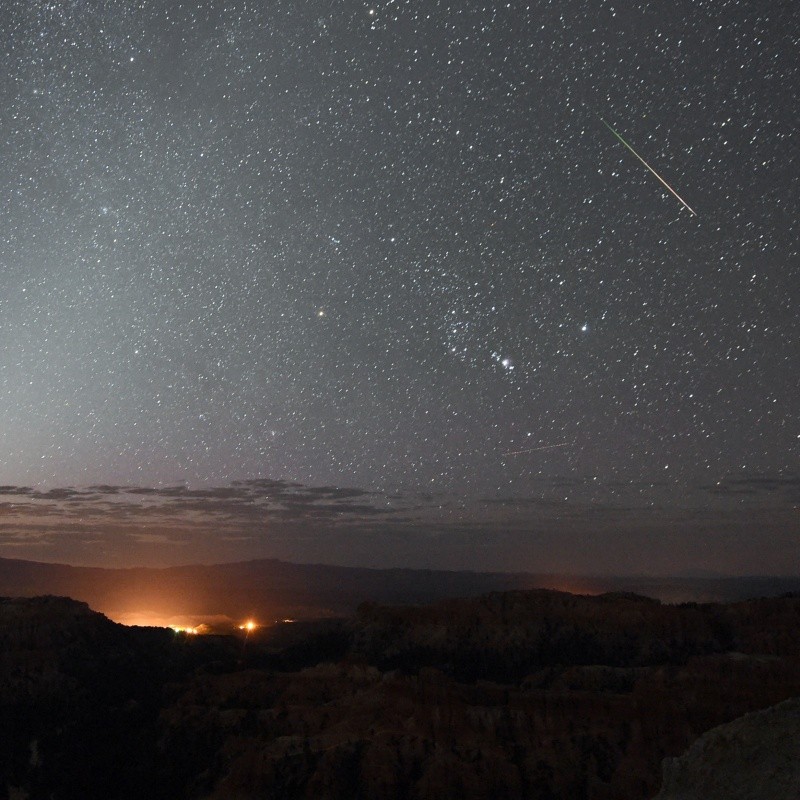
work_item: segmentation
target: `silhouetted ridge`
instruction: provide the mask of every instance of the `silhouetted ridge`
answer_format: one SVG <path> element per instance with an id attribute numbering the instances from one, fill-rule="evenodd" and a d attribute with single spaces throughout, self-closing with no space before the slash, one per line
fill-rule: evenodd
<path id="1" fill-rule="evenodd" d="M 141 619 L 178 616 L 224 615 L 234 621 L 254 613 L 266 620 L 284 618 L 305 619 L 352 614 L 360 603 L 367 601 L 388 604 L 424 604 L 451 597 L 473 597 L 489 592 L 548 588 L 589 594 L 634 595 L 660 598 L 664 602 L 734 601 L 752 597 L 777 595 L 792 590 L 800 591 L 800 578 L 689 579 L 685 578 L 599 578 L 511 573 L 490 573 L 397 569 L 368 569 L 312 564 L 299 564 L 270 559 L 215 565 L 195 565 L 157 569 L 140 568 L 118 569 L 88 568 L 5 559 L 0 559 L 0 596 L 66 595 L 84 601 L 115 619 L 126 620 L 134 611 Z"/>

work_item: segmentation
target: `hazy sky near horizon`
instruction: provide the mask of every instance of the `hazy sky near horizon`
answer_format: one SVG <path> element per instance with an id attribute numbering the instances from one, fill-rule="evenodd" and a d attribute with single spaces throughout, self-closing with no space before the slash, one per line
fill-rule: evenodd
<path id="1" fill-rule="evenodd" d="M 225 487 L 190 488 L 184 485 L 153 487 L 100 486 L 38 490 L 28 487 L 0 486 L 0 556 L 90 566 L 161 566 L 239 561 L 267 557 L 292 561 L 370 567 L 398 567 L 598 575 L 797 575 L 797 507 L 800 502 L 800 475 L 772 479 L 750 476 L 707 485 L 685 486 L 682 503 L 675 503 L 673 484 L 597 486 L 596 480 L 558 478 L 541 481 L 531 496 L 460 496 L 449 493 L 387 493 L 354 488 L 311 486 L 271 480 L 241 481 Z"/>
<path id="2" fill-rule="evenodd" d="M 49 489 L 71 486 L 205 487 L 216 500 L 238 480 L 358 488 L 377 509 L 401 496 L 417 516 L 377 528 L 366 506 L 318 514 L 319 495 L 277 524 L 279 506 L 256 506 L 287 539 L 280 547 L 265 534 L 266 520 L 229 512 L 255 541 L 196 534 L 205 558 L 275 554 L 324 560 L 472 566 L 576 559 L 595 552 L 642 569 L 669 562 L 739 570 L 756 554 L 775 566 L 790 560 L 798 538 L 800 209 L 798 136 L 800 12 L 793 4 L 738 0 L 671 4 L 596 2 L 143 2 L 128 0 L 21 1 L 3 5 L 0 56 L 0 276 L 0 483 L 9 484 L 0 524 L 0 556 L 49 541 L 53 558 L 91 560 L 91 536 L 53 539 L 62 503 L 50 503 L 46 535 L 38 520 Z M 154 559 L 158 551 L 109 534 L 107 559 Z M 688 544 L 670 550 L 664 519 Z M 671 194 L 622 139 L 673 189 Z M 497 508 L 515 507 L 513 524 Z"/>

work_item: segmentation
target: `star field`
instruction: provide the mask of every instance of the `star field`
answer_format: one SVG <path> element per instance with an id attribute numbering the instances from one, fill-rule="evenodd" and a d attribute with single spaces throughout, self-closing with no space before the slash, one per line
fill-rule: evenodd
<path id="1" fill-rule="evenodd" d="M 669 485 L 666 506 L 680 503 L 686 487 L 755 475 L 786 476 L 799 464 L 797 295 L 800 276 L 797 112 L 800 81 L 800 13 L 790 3 L 716 2 L 665 5 L 611 2 L 246 2 L 135 2 L 131 0 L 19 1 L 2 10 L 0 158 L 0 482 L 41 486 L 225 484 L 259 478 L 392 491 L 438 491 L 460 496 L 540 496 L 542 482 L 568 475 L 605 502 L 619 487 Z M 698 211 L 694 218 L 601 123 L 601 115 Z"/>

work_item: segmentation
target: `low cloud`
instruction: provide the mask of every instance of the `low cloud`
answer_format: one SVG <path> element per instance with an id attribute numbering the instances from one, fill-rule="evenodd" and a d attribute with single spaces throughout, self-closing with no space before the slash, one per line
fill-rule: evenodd
<path id="1" fill-rule="evenodd" d="M 797 546 L 800 475 L 737 475 L 715 484 L 599 482 L 596 478 L 559 477 L 539 481 L 529 497 L 502 496 L 467 499 L 442 493 L 380 493 L 357 487 L 314 486 L 269 479 L 236 482 L 228 486 L 195 488 L 182 485 L 151 487 L 104 485 L 34 489 L 30 487 L 0 486 L 0 556 L 101 566 L 164 565 L 236 561 L 269 556 L 297 561 L 379 566 L 581 572 L 625 570 L 667 574 L 701 566 L 731 573 L 786 571 Z"/>

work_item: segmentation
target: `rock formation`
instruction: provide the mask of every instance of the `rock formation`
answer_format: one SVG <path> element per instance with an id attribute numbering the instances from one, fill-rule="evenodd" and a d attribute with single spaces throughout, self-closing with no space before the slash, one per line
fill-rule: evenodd
<path id="1" fill-rule="evenodd" d="M 800 698 L 793 698 L 775 706 L 749 714 L 705 733 L 681 757 L 666 759 L 663 765 L 664 781 L 661 791 L 654 800 L 792 800 L 800 797 Z"/>
<path id="2" fill-rule="evenodd" d="M 800 596 L 728 604 L 669 606 L 627 593 L 592 597 L 537 590 L 493 594 L 423 607 L 363 606 L 352 620 L 277 626 L 242 637 L 177 635 L 169 630 L 120 626 L 66 597 L 0 600 L 0 800 L 153 798 L 409 799 L 630 800 L 652 798 L 661 786 L 661 761 L 677 756 L 707 730 L 800 695 Z M 663 799 L 679 797 L 687 777 L 703 773 L 691 752 L 668 770 Z M 720 761 L 724 762 L 726 740 L 711 735 Z"/>

